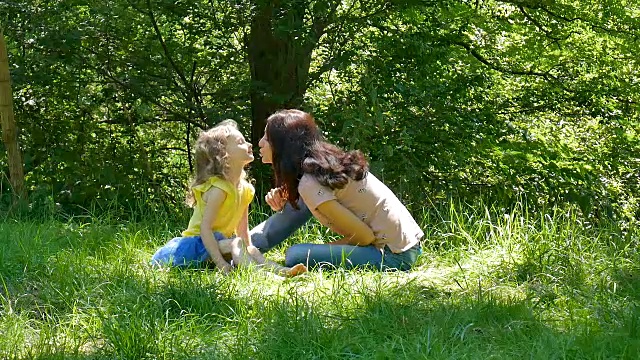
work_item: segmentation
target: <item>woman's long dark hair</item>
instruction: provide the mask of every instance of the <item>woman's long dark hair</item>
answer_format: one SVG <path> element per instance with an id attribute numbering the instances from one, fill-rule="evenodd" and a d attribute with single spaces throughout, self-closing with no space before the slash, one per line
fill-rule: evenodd
<path id="1" fill-rule="evenodd" d="M 312 116 L 305 112 L 298 110 L 282 110 L 273 114 L 267 119 L 266 136 L 272 151 L 272 164 L 276 179 L 276 186 L 281 187 L 284 197 L 297 209 L 297 201 L 299 197 L 298 188 L 299 181 L 304 173 L 312 174 L 319 183 L 332 189 L 341 189 L 348 183 L 349 179 L 360 180 L 364 178 L 368 171 L 368 164 L 362 153 L 358 150 L 347 152 L 325 141 Z"/>

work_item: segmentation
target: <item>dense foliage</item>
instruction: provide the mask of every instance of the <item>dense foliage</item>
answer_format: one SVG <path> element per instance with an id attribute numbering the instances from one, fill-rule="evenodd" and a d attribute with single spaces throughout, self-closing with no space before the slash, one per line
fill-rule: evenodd
<path id="1" fill-rule="evenodd" d="M 453 195 L 473 202 L 477 196 L 494 198 L 508 205 L 515 199 L 525 199 L 531 206 L 572 202 L 590 217 L 614 216 L 629 220 L 640 218 L 640 167 L 639 66 L 633 52 L 639 46 L 640 6 L 636 1 L 516 0 L 379 1 L 243 0 L 226 1 L 106 0 L 38 0 L 0 2 L 0 21 L 8 42 L 15 110 L 25 162 L 26 181 L 32 206 L 78 213 L 98 203 L 126 210 L 143 207 L 173 211 L 182 208 L 182 199 L 190 168 L 190 145 L 199 130 L 226 118 L 235 118 L 256 145 L 266 114 L 280 107 L 300 107 L 314 113 L 329 137 L 347 148 L 361 148 L 371 160 L 373 169 L 416 209 Z M 260 189 L 268 186 L 269 170 L 256 164 L 252 170 Z M 11 203 L 7 171 L 1 176 L 3 208 Z M 7 161 L 4 149 L 0 157 L 3 170 Z"/>

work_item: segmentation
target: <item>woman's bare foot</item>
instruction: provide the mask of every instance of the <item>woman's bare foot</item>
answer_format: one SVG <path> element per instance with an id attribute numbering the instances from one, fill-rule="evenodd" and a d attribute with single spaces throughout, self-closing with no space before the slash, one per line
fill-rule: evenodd
<path id="1" fill-rule="evenodd" d="M 308 271 L 307 267 L 303 264 L 297 264 L 286 271 L 285 274 L 286 277 L 293 277 L 307 272 Z"/>

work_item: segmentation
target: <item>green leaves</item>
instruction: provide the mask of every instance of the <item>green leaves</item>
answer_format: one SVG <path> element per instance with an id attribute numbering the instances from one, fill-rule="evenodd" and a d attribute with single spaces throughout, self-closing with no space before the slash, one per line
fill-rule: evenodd
<path id="1" fill-rule="evenodd" d="M 188 147 L 199 130 L 226 118 L 235 118 L 255 142 L 264 129 L 264 120 L 275 108 L 301 107 L 313 112 L 329 138 L 348 148 L 360 148 L 369 156 L 373 169 L 406 198 L 424 207 L 426 193 L 437 198 L 454 194 L 471 200 L 480 194 L 502 198 L 506 204 L 525 193 L 536 203 L 579 201 L 586 213 L 597 214 L 597 206 L 615 208 L 632 218 L 638 201 L 639 95 L 635 90 L 640 79 L 636 58 L 638 17 L 632 3 L 611 1 L 419 1 L 206 1 L 177 2 L 158 0 L 90 2 L 77 0 L 51 7 L 40 3 L 0 3 L 9 46 L 16 115 L 25 152 L 28 186 L 69 211 L 81 211 L 94 201 L 131 204 L 141 197 L 178 207 L 189 171 Z M 253 176 L 268 185 L 269 172 L 255 166 Z"/>

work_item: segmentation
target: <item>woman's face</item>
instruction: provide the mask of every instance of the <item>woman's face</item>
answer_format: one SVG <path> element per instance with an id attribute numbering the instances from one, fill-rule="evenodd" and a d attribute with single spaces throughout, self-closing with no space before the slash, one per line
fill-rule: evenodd
<path id="1" fill-rule="evenodd" d="M 263 136 L 259 141 L 258 146 L 259 144 L 261 158 L 263 163 L 267 164 L 271 164 L 272 162 L 272 152 L 270 144 L 267 137 L 266 126 L 265 128 L 265 132 Z"/>

